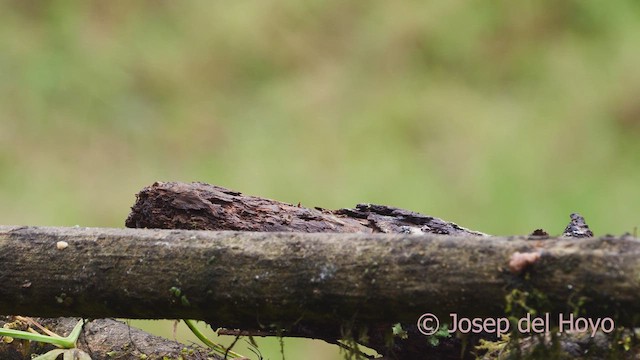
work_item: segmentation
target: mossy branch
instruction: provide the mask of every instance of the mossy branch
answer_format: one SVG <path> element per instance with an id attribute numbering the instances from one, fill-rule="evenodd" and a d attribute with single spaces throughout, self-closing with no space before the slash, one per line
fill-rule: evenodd
<path id="1" fill-rule="evenodd" d="M 217 326 L 246 329 L 270 327 L 312 329 L 339 337 L 339 325 L 346 319 L 353 319 L 353 325 L 372 327 L 382 323 L 413 323 L 425 311 L 445 317 L 453 311 L 461 316 L 495 316 L 504 314 L 504 300 L 511 290 L 525 284 L 543 292 L 550 305 L 549 311 L 571 311 L 569 304 L 580 298 L 584 311 L 594 316 L 620 316 L 620 324 L 634 322 L 640 312 L 637 296 L 640 292 L 640 242 L 633 238 L 544 239 L 486 237 L 480 238 L 421 235 L 262 233 L 168 230 L 30 227 L 4 227 L 0 228 L 0 313 L 51 317 L 60 316 L 147 318 L 185 318 L 205 320 Z M 189 301 L 178 301 L 171 288 L 179 288 Z M 517 254 L 540 254 L 536 257 L 520 259 Z"/>

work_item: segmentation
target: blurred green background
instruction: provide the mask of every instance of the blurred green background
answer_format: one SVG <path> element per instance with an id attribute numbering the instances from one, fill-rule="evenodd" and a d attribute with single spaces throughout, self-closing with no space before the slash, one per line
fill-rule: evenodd
<path id="1" fill-rule="evenodd" d="M 393 205 L 433 215 L 491 234 L 525 234 L 540 226 L 555 235 L 562 231 L 573 211 L 583 214 L 596 234 L 632 232 L 640 222 L 637 214 L 640 198 L 640 1 L 438 1 L 416 2 L 273 1 L 248 2 L 196 1 L 14 1 L 0 3 L 0 224 L 122 227 L 137 190 L 158 180 L 203 181 L 286 202 L 329 208 L 351 207 L 360 201 Z M 302 351 L 307 359 L 339 358 L 335 347 L 309 342 L 285 342 L 287 356 Z M 265 358 L 281 358 L 276 341 L 260 347 Z M 170 336 L 172 324 L 161 325 Z"/>

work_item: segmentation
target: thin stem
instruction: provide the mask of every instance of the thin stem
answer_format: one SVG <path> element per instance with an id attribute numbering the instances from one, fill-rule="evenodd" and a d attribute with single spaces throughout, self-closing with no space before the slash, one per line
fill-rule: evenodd
<path id="1" fill-rule="evenodd" d="M 81 332 L 83 324 L 83 320 L 80 320 L 69 335 L 63 338 L 39 334 L 40 333 L 33 333 L 25 331 L 10 329 L 0 328 L 0 336 L 7 336 L 20 339 L 33 341 L 53 344 L 59 347 L 67 349 L 76 347 L 76 342 Z"/>
<path id="2" fill-rule="evenodd" d="M 242 358 L 243 356 L 239 354 L 227 349 L 223 346 L 219 344 L 214 343 L 203 334 L 197 327 L 194 320 L 183 319 L 186 324 L 196 337 L 201 341 L 207 346 L 213 350 L 223 355 L 227 354 L 232 356 L 234 358 Z"/>

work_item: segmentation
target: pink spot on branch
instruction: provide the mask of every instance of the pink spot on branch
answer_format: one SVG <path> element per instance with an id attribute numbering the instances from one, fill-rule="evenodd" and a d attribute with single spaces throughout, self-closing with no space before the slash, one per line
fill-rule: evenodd
<path id="1" fill-rule="evenodd" d="M 524 253 L 516 252 L 511 255 L 509 263 L 509 267 L 510 271 L 514 274 L 519 274 L 521 273 L 530 266 L 535 263 L 539 260 L 541 256 L 540 252 L 530 252 Z"/>

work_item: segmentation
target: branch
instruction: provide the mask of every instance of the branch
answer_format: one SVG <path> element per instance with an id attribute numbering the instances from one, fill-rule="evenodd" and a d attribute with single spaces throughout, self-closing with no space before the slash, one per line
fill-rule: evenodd
<path id="1" fill-rule="evenodd" d="M 425 235 L 213 232 L 203 231 L 0 226 L 0 312 L 46 317 L 77 316 L 88 318 L 187 318 L 203 320 L 225 328 L 257 329 L 277 324 L 276 328 L 295 329 L 313 329 L 313 333 L 339 338 L 346 318 L 356 328 L 396 322 L 414 323 L 423 312 L 431 312 L 445 319 L 451 312 L 470 317 L 488 317 L 504 315 L 504 300 L 513 288 L 524 285 L 523 274 L 527 274 L 526 285 L 543 292 L 550 303 L 549 312 L 566 312 L 573 299 L 584 297 L 583 309 L 592 317 L 619 315 L 620 326 L 630 322 L 640 311 L 637 295 L 640 289 L 636 274 L 640 243 L 632 238 L 605 238 L 529 240 L 525 237 L 505 238 L 495 237 L 477 238 Z M 534 253 L 540 256 L 516 268 L 517 253 Z M 182 290 L 177 299 L 171 288 Z"/>

